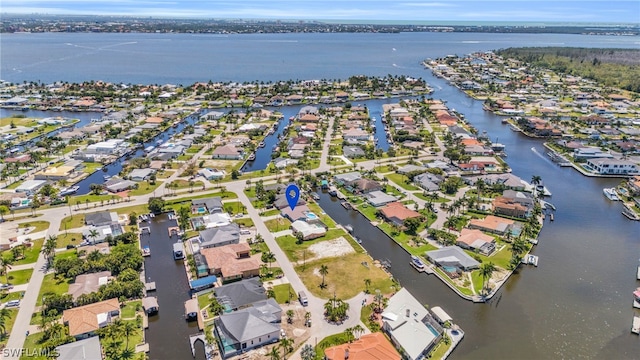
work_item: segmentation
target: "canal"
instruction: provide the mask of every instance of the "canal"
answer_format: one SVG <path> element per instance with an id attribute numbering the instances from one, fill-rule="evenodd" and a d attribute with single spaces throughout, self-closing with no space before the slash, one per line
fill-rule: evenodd
<path id="1" fill-rule="evenodd" d="M 390 259 L 392 275 L 424 304 L 443 307 L 466 332 L 465 338 L 453 354 L 452 359 L 504 359 L 608 358 L 625 359 L 637 358 L 639 349 L 637 336 L 630 333 L 632 317 L 632 292 L 638 286 L 635 275 L 640 249 L 640 224 L 626 219 L 621 213 L 621 204 L 609 202 L 602 194 L 602 188 L 617 185 L 621 180 L 584 177 L 573 169 L 559 167 L 546 158 L 542 140 L 531 139 L 513 131 L 501 123 L 501 118 L 482 110 L 482 103 L 469 98 L 440 79 L 422 74 L 437 90 L 431 97 L 447 100 L 447 105 L 459 112 L 480 131 L 486 130 L 489 136 L 506 145 L 507 161 L 515 174 L 528 182 L 533 175 L 541 176 L 544 183 L 553 194 L 548 200 L 558 208 L 554 222 L 546 222 L 533 253 L 541 258 L 539 267 L 521 267 L 488 304 L 475 304 L 462 299 L 435 277 L 415 272 L 409 265 L 409 255 L 359 213 L 345 209 L 333 198 L 321 193 L 320 205 L 326 213 L 344 225 L 352 224 L 355 234 L 374 259 Z"/>
<path id="2" fill-rule="evenodd" d="M 167 213 L 152 218 L 148 223 L 142 223 L 141 226 L 150 226 L 151 234 L 141 236 L 141 246 L 150 246 L 151 256 L 145 258 L 146 282 L 156 282 L 157 291 L 148 293 L 157 297 L 160 309 L 158 314 L 149 318 L 149 327 L 146 331 L 146 340 L 150 348 L 149 359 L 155 360 L 176 359 L 192 359 L 189 341 L 189 336 L 200 333 L 196 322 L 187 322 L 184 318 L 184 302 L 190 298 L 190 289 L 183 262 L 174 260 L 172 244 L 179 240 L 177 236 L 169 237 L 168 228 L 177 225 L 176 220 L 170 220 Z M 196 353 L 196 359 L 204 359 L 204 347 L 200 343 Z"/>

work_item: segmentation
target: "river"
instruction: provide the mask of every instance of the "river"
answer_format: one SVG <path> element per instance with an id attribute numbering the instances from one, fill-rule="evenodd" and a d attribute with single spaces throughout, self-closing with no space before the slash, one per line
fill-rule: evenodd
<path id="1" fill-rule="evenodd" d="M 522 267 L 488 304 L 475 304 L 461 299 L 436 277 L 418 273 L 409 266 L 409 255 L 359 213 L 345 210 L 336 199 L 323 194 L 319 203 L 325 212 L 343 224 L 351 223 L 357 237 L 363 240 L 363 245 L 375 259 L 390 259 L 392 274 L 424 304 L 443 307 L 466 332 L 465 338 L 452 355 L 452 359 L 500 359 L 509 358 L 532 359 L 583 358 L 637 358 L 639 349 L 637 336 L 630 333 L 632 314 L 632 292 L 638 285 L 634 277 L 640 251 L 639 224 L 628 220 L 621 214 L 621 205 L 607 200 L 602 193 L 602 188 L 615 185 L 621 180 L 588 178 L 569 168 L 561 168 L 545 157 L 541 140 L 531 139 L 512 131 L 500 122 L 501 118 L 482 110 L 482 103 L 471 99 L 440 79 L 425 74 L 428 83 L 437 86 L 433 98 L 446 99 L 448 106 L 463 114 L 469 122 L 481 131 L 485 129 L 490 137 L 506 145 L 507 161 L 516 175 L 526 180 L 537 174 L 553 194 L 550 200 L 557 208 L 554 222 L 546 222 L 533 253 L 541 258 L 539 267 Z"/>

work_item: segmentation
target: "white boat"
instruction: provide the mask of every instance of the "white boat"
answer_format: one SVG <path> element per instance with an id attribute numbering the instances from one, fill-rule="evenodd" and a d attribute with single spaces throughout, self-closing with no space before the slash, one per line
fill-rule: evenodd
<path id="1" fill-rule="evenodd" d="M 142 256 L 145 257 L 149 256 L 151 255 L 150 248 L 147 246 L 145 246 L 142 250 Z"/>
<path id="2" fill-rule="evenodd" d="M 638 265 L 637 270 L 637 280 L 640 280 L 640 265 Z"/>
<path id="3" fill-rule="evenodd" d="M 353 227 L 349 224 L 345 226 L 345 228 L 349 233 L 353 232 Z"/>
<path id="4" fill-rule="evenodd" d="M 256 153 L 251 153 L 248 158 L 248 161 L 254 161 L 256 157 L 255 154 Z"/>
<path id="5" fill-rule="evenodd" d="M 62 196 L 70 195 L 75 193 L 79 190 L 79 186 L 73 186 L 71 187 L 65 188 L 60 191 L 59 195 Z"/>
<path id="6" fill-rule="evenodd" d="M 633 320 L 632 327 L 631 331 L 635 334 L 640 334 L 640 316 L 634 316 Z"/>
<path id="7" fill-rule="evenodd" d="M 533 255 L 529 254 L 523 258 L 523 264 L 529 264 L 533 265 L 537 267 L 538 265 L 538 260 L 539 260 L 538 256 Z"/>
<path id="8" fill-rule="evenodd" d="M 640 221 L 640 216 L 634 211 L 625 204 L 624 204 L 622 212 L 622 214 L 631 220 Z M 640 265 L 639 267 L 639 280 L 640 278 Z"/>
<path id="9" fill-rule="evenodd" d="M 425 265 L 419 257 L 412 255 L 410 264 L 415 268 L 420 271 L 422 271 L 425 267 Z"/>
<path id="10" fill-rule="evenodd" d="M 605 188 L 603 189 L 603 193 L 609 200 L 614 201 L 618 201 L 620 200 L 618 196 L 617 195 L 617 191 L 616 193 L 615 188 Z"/>
<path id="11" fill-rule="evenodd" d="M 265 147 L 265 143 L 264 142 L 260 142 L 258 145 L 258 147 L 262 148 Z"/>

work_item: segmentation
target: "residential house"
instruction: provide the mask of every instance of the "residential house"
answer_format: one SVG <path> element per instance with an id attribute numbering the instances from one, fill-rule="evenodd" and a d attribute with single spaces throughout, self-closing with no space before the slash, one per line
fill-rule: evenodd
<path id="1" fill-rule="evenodd" d="M 406 288 L 402 288 L 389 299 L 388 304 L 382 314 L 382 329 L 389 337 L 394 345 L 401 350 L 405 359 L 414 360 L 420 360 L 426 358 L 429 352 L 441 337 L 444 330 L 440 326 L 432 317 L 429 312 Z"/>
<path id="2" fill-rule="evenodd" d="M 350 182 L 347 187 L 355 194 L 364 194 L 369 193 L 373 191 L 381 191 L 382 187 L 380 183 L 374 180 L 363 178 Z"/>
<path id="3" fill-rule="evenodd" d="M 492 236 L 484 234 L 483 232 L 479 230 L 463 228 L 459 236 L 456 241 L 456 245 L 464 249 L 478 252 L 486 256 L 488 256 L 495 251 L 495 240 Z"/>
<path id="4" fill-rule="evenodd" d="M 408 164 L 398 169 L 396 172 L 400 174 L 405 174 L 414 173 L 425 172 L 429 169 L 423 166 Z"/>
<path id="5" fill-rule="evenodd" d="M 129 179 L 136 182 L 149 180 L 152 174 L 155 174 L 155 170 L 148 168 L 144 168 L 146 169 L 135 169 L 131 171 L 129 175 Z"/>
<path id="6" fill-rule="evenodd" d="M 245 308 L 256 302 L 266 300 L 267 298 L 266 291 L 259 279 L 255 278 L 250 278 L 213 288 L 214 290 L 214 295 L 220 304 L 224 306 L 229 311 L 233 311 Z"/>
<path id="7" fill-rule="evenodd" d="M 319 110 L 317 107 L 313 106 L 304 106 L 299 110 L 298 117 L 300 117 L 308 114 L 317 115 L 319 114 Z"/>
<path id="8" fill-rule="evenodd" d="M 69 335 L 74 337 L 79 340 L 96 335 L 97 330 L 106 326 L 113 321 L 111 320 L 120 314 L 119 300 L 115 298 L 75 308 L 64 310 L 62 317 L 63 323 L 69 327 Z"/>
<path id="9" fill-rule="evenodd" d="M 298 220 L 307 221 L 307 214 L 311 212 L 311 211 L 306 204 L 300 204 L 302 205 L 297 205 L 292 209 L 289 205 L 281 209 L 281 214 L 284 218 L 289 219 L 292 223 Z"/>
<path id="10" fill-rule="evenodd" d="M 574 149 L 573 154 L 574 159 L 577 160 L 600 159 L 603 158 L 613 158 L 613 155 L 608 152 L 603 151 L 599 148 L 595 147 L 582 147 Z"/>
<path id="11" fill-rule="evenodd" d="M 377 207 L 383 206 L 387 204 L 398 200 L 395 196 L 389 195 L 381 191 L 373 191 L 366 194 L 365 196 L 367 200 L 372 206 Z"/>
<path id="12" fill-rule="evenodd" d="M 334 182 L 338 185 L 343 185 L 359 179 L 363 177 L 362 176 L 360 172 L 351 172 L 347 173 L 339 174 L 334 175 Z"/>
<path id="13" fill-rule="evenodd" d="M 258 347 L 279 341 L 281 327 L 280 323 L 270 321 L 276 316 L 267 311 L 266 313 L 253 307 L 244 309 L 221 315 L 214 320 L 214 336 L 218 344 L 221 354 L 224 359 L 237 355 Z"/>
<path id="14" fill-rule="evenodd" d="M 278 158 L 273 160 L 272 160 L 276 168 L 281 169 L 285 168 L 288 166 L 292 165 L 296 165 L 299 161 L 295 159 L 283 158 Z"/>
<path id="15" fill-rule="evenodd" d="M 343 139 L 348 140 L 366 141 L 370 140 L 371 135 L 366 131 L 365 131 L 361 129 L 355 128 L 346 131 L 342 133 L 342 135 Z"/>
<path id="16" fill-rule="evenodd" d="M 289 203 L 285 193 L 280 193 L 276 195 L 276 199 L 274 202 L 274 207 L 280 210 L 290 207 Z M 299 196 L 296 206 L 306 205 L 306 201 L 300 197 Z M 267 190 L 265 189 L 265 191 L 269 191 Z"/>
<path id="17" fill-rule="evenodd" d="M 198 229 L 203 228 L 207 229 L 230 225 L 232 222 L 231 216 L 228 213 L 222 212 L 210 214 L 206 214 L 206 215 L 199 216 L 190 218 L 190 221 L 194 229 Z"/>
<path id="18" fill-rule="evenodd" d="M 88 225 L 98 226 L 109 225 L 113 223 L 118 223 L 118 216 L 117 212 L 100 211 L 98 212 L 85 214 L 85 224 Z"/>
<path id="19" fill-rule="evenodd" d="M 114 193 L 120 192 L 132 189 L 137 188 L 138 184 L 134 181 L 122 179 L 117 177 L 113 177 L 106 182 L 105 181 L 104 188 L 108 191 Z"/>
<path id="20" fill-rule="evenodd" d="M 99 290 L 100 286 L 105 285 L 110 281 L 111 277 L 111 271 L 101 271 L 103 272 L 92 273 L 79 275 L 75 277 L 74 283 L 70 284 L 69 287 L 68 292 L 72 297 L 74 301 L 77 301 L 78 297 L 84 294 L 88 294 L 93 293 Z"/>
<path id="21" fill-rule="evenodd" d="M 200 117 L 202 120 L 207 121 L 216 121 L 222 118 L 225 114 L 224 112 L 218 111 L 209 111 Z"/>
<path id="22" fill-rule="evenodd" d="M 505 235 L 513 230 L 519 231 L 519 228 L 514 220 L 507 219 L 491 215 L 489 215 L 482 219 L 471 219 L 468 225 L 469 229 L 477 229 L 488 232 L 504 236 Z"/>
<path id="23" fill-rule="evenodd" d="M 495 214 L 500 214 L 512 217 L 523 218 L 530 217 L 535 205 L 535 201 L 532 195 L 529 193 L 511 190 L 505 190 L 502 196 L 495 198 L 492 203 Z"/>
<path id="24" fill-rule="evenodd" d="M 242 159 L 243 155 L 243 150 L 236 148 L 236 146 L 230 144 L 228 145 L 220 146 L 214 150 L 212 155 L 213 159 L 218 159 L 237 160 Z"/>
<path id="25" fill-rule="evenodd" d="M 365 153 L 360 146 L 343 146 L 342 150 L 345 157 L 350 158 L 360 158 L 365 157 Z"/>
<path id="26" fill-rule="evenodd" d="M 34 194 L 43 186 L 49 182 L 45 180 L 26 180 L 13 190 L 17 193 L 25 193 L 28 195 Z"/>
<path id="27" fill-rule="evenodd" d="M 109 224 L 97 226 L 91 226 L 82 230 L 82 237 L 91 244 L 93 245 L 107 241 L 109 237 L 113 238 L 119 235 L 123 234 L 123 228 L 118 222 Z"/>
<path id="28" fill-rule="evenodd" d="M 243 279 L 259 276 L 260 266 L 261 262 L 258 255 L 251 257 L 251 248 L 246 242 L 242 243 L 237 243 L 216 247 L 201 249 L 200 253 L 205 257 L 207 266 L 209 270 L 209 274 L 215 275 L 221 279 L 223 284 Z"/>
<path id="29" fill-rule="evenodd" d="M 325 360 L 342 360 L 346 359 L 353 360 L 369 360 L 373 359 L 396 360 L 400 360 L 401 356 L 398 352 L 385 336 L 380 332 L 377 332 L 363 335 L 358 339 L 352 342 L 340 345 L 329 347 L 324 350 Z"/>
<path id="30" fill-rule="evenodd" d="M 386 220 L 394 224 L 402 227 L 405 220 L 411 218 L 418 218 L 422 216 L 421 214 L 415 211 L 409 209 L 403 204 L 399 202 L 392 202 L 380 209 L 381 213 Z"/>
<path id="31" fill-rule="evenodd" d="M 302 240 L 310 240 L 324 236 L 328 230 L 325 227 L 315 223 L 312 223 L 300 220 L 295 220 L 291 225 L 291 229 L 295 237 L 298 233 L 302 234 Z"/>
<path id="32" fill-rule="evenodd" d="M 597 158 L 593 159 L 588 159 L 585 168 L 602 175 L 635 175 L 640 174 L 637 165 L 633 162 L 627 160 L 608 158 Z"/>
<path id="33" fill-rule="evenodd" d="M 65 166 L 60 166 L 56 167 L 50 166 L 34 174 L 34 180 L 50 180 L 52 181 L 67 180 L 74 176 L 73 175 L 75 171 L 75 167 Z"/>
<path id="34" fill-rule="evenodd" d="M 448 246 L 437 250 L 427 251 L 425 254 L 426 258 L 431 262 L 442 267 L 454 267 L 463 271 L 468 271 L 479 268 L 480 263 L 466 253 L 458 246 Z"/>
<path id="35" fill-rule="evenodd" d="M 198 170 L 198 175 L 199 175 L 210 181 L 213 180 L 219 180 L 223 179 L 226 174 L 227 173 L 223 170 L 213 169 L 207 168 L 206 168 Z"/>
<path id="36" fill-rule="evenodd" d="M 57 353 L 57 360 L 102 360 L 104 359 L 100 342 L 98 335 L 81 340 L 72 342 L 67 344 L 61 345 L 55 348 L 55 353 Z"/>
<path id="37" fill-rule="evenodd" d="M 439 190 L 439 185 L 445 179 L 441 176 L 427 172 L 414 176 L 413 181 L 414 183 L 421 188 L 428 191 L 435 191 Z"/>
<path id="38" fill-rule="evenodd" d="M 207 213 L 211 214 L 224 212 L 224 210 L 221 197 L 208 197 L 210 198 L 193 199 L 191 202 L 191 214 L 200 214 Z"/>
<path id="39" fill-rule="evenodd" d="M 201 249 L 210 248 L 239 243 L 240 234 L 239 225 L 235 223 L 230 223 L 232 224 L 207 229 L 199 232 L 199 246 Z"/>

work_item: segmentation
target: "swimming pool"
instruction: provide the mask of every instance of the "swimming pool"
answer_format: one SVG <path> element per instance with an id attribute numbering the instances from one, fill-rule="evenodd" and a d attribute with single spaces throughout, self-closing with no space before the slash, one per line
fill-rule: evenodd
<path id="1" fill-rule="evenodd" d="M 457 268 L 452 266 L 443 266 L 443 270 L 449 273 L 453 273 L 457 272 Z"/>
<path id="2" fill-rule="evenodd" d="M 204 207 L 199 207 L 198 209 L 198 213 L 202 213 L 206 212 L 206 208 Z"/>
<path id="3" fill-rule="evenodd" d="M 431 324 L 427 323 L 426 324 L 427 327 L 435 337 L 438 337 L 440 335 L 439 333 Z"/>
<path id="4" fill-rule="evenodd" d="M 314 220 L 318 219 L 318 216 L 311 212 L 307 212 L 306 214 L 307 220 Z"/>

